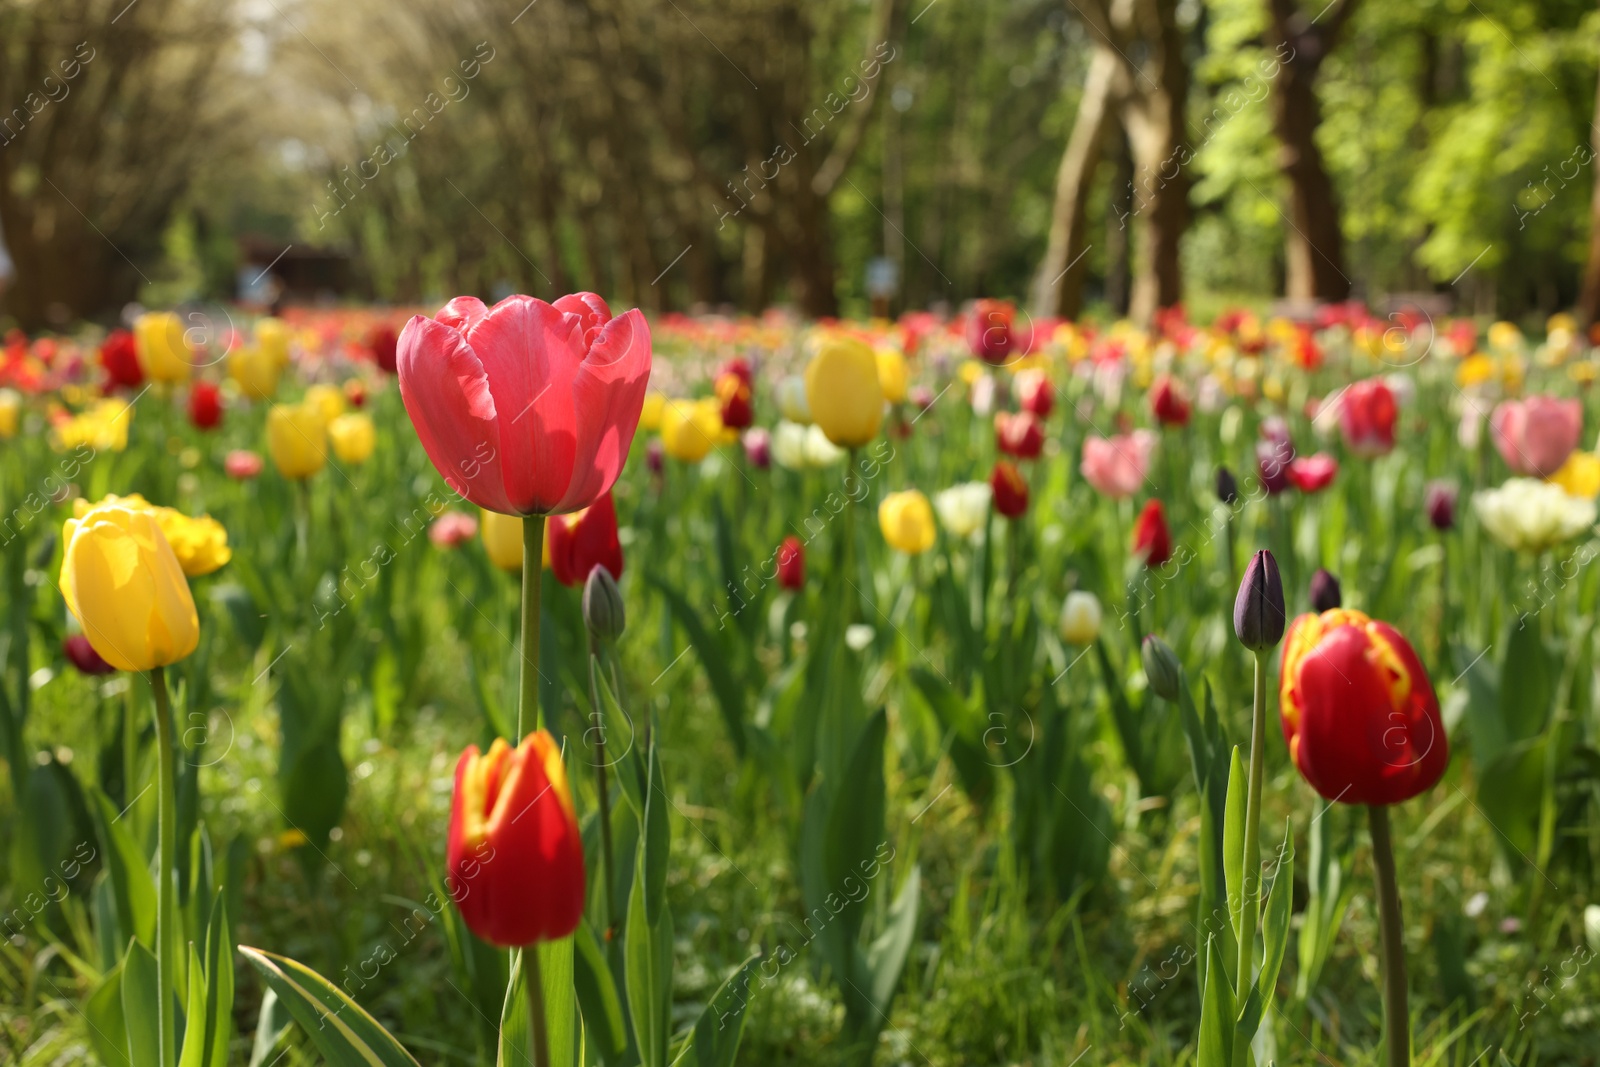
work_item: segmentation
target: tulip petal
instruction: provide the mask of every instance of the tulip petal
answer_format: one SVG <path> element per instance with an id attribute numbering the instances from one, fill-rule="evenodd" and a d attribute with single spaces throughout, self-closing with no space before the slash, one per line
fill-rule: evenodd
<path id="1" fill-rule="evenodd" d="M 581 320 L 532 297 L 513 296 L 499 303 L 468 332 L 468 340 L 480 360 L 497 413 L 505 494 L 517 514 L 546 513 L 556 510 L 573 478 L 577 428 L 572 384 L 582 357 Z"/>
<path id="2" fill-rule="evenodd" d="M 516 511 L 507 495 L 502 474 L 502 448 L 496 422 L 496 406 L 480 359 L 457 329 L 416 315 L 405 327 L 398 342 L 397 369 L 402 399 L 429 458 L 451 489 L 471 502 L 490 510 L 508 513 Z"/>
<path id="3" fill-rule="evenodd" d="M 623 468 L 639 422 L 651 371 L 651 341 L 648 324 L 640 310 L 633 309 L 603 325 L 573 381 L 572 396 L 577 418 L 576 463 L 572 478 L 556 510 L 563 511 L 586 507 L 611 488 Z"/>
<path id="4" fill-rule="evenodd" d="M 488 313 L 488 309 L 479 298 L 472 296 L 462 296 L 452 299 L 435 317 L 435 321 L 465 333 Z"/>

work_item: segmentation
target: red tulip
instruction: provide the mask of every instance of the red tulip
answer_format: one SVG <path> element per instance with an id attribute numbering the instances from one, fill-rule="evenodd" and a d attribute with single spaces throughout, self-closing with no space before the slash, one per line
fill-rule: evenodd
<path id="1" fill-rule="evenodd" d="M 790 535 L 782 542 L 776 555 L 777 569 L 777 580 L 782 588 L 794 591 L 803 589 L 805 578 L 805 568 L 804 545 L 798 537 Z"/>
<path id="2" fill-rule="evenodd" d="M 1041 453 L 1044 441 L 1043 430 L 1037 418 L 1030 412 L 1013 413 L 1002 411 L 995 414 L 996 442 L 1000 451 L 1022 459 L 1036 459 Z"/>
<path id="3" fill-rule="evenodd" d="M 117 329 L 108 334 L 100 349 L 100 360 L 107 373 L 107 385 L 113 388 L 117 387 L 138 388 L 144 381 L 143 370 L 138 360 L 133 335 L 127 330 Z"/>
<path id="4" fill-rule="evenodd" d="M 1317 492 L 1327 487 L 1334 479 L 1338 471 L 1338 461 L 1323 452 L 1311 456 L 1296 458 L 1288 464 L 1286 473 L 1289 480 L 1301 491 L 1308 494 Z"/>
<path id="5" fill-rule="evenodd" d="M 1448 761 L 1448 744 L 1434 690 L 1413 648 L 1397 630 L 1358 611 L 1337 608 L 1318 615 L 1306 614 L 1294 619 L 1285 638 L 1280 685 L 1280 715 L 1291 758 L 1310 785 L 1325 798 L 1351 804 L 1386 805 L 1409 799 L 1431 788 L 1441 777 Z"/>
<path id="6" fill-rule="evenodd" d="M 221 422 L 223 410 L 219 388 L 213 383 L 206 381 L 197 381 L 191 386 L 188 403 L 188 413 L 190 422 L 198 429 L 209 430 L 216 428 Z"/>
<path id="7" fill-rule="evenodd" d="M 1055 399 L 1055 391 L 1052 382 L 1042 371 L 1032 370 L 1016 374 L 1015 383 L 1020 405 L 1023 410 L 1031 413 L 1041 420 L 1047 419 L 1054 409 Z"/>
<path id="8" fill-rule="evenodd" d="M 66 657 L 80 673 L 87 675 L 102 675 L 115 672 L 116 668 L 103 659 L 83 633 L 75 633 L 67 636 L 63 641 L 63 651 Z"/>
<path id="9" fill-rule="evenodd" d="M 369 345 L 376 365 L 382 370 L 389 373 L 396 373 L 398 338 L 392 327 L 385 324 L 374 327 L 369 338 Z"/>
<path id="10" fill-rule="evenodd" d="M 1337 402 L 1341 431 L 1347 446 L 1355 454 L 1368 457 L 1386 454 L 1394 448 L 1396 426 L 1398 419 L 1398 404 L 1391 388 L 1381 379 L 1371 379 L 1351 384 L 1339 397 Z"/>
<path id="11" fill-rule="evenodd" d="M 721 419 L 724 426 L 735 429 L 745 429 L 753 423 L 753 411 L 750 386 L 747 380 L 736 372 L 726 371 L 717 378 L 714 385 L 714 392 L 721 404 Z"/>
<path id="12" fill-rule="evenodd" d="M 1013 325 L 1015 310 L 1008 302 L 981 298 L 976 302 L 966 323 L 966 339 L 974 357 L 993 364 L 1004 364 L 1014 346 Z"/>
<path id="13" fill-rule="evenodd" d="M 447 873 L 449 892 L 468 928 L 485 941 L 506 948 L 568 937 L 580 922 L 585 898 L 584 849 L 559 748 L 547 730 L 539 730 L 527 735 L 516 749 L 497 738 L 485 755 L 474 744 L 464 751 L 457 765 L 448 836 Z"/>
<path id="14" fill-rule="evenodd" d="M 584 582 L 594 565 L 603 565 L 616 579 L 622 575 L 624 560 L 618 534 L 618 524 L 613 498 L 608 490 L 593 504 L 582 511 L 553 518 L 547 528 L 552 573 L 562 585 L 575 586 Z"/>
<path id="15" fill-rule="evenodd" d="M 719 368 L 717 376 L 719 378 L 725 375 L 733 375 L 739 378 L 746 387 L 753 385 L 753 373 L 749 361 L 742 357 L 736 357 L 727 361 Z"/>
<path id="16" fill-rule="evenodd" d="M 1149 399 L 1152 413 L 1163 426 L 1176 427 L 1186 426 L 1191 419 L 1192 407 L 1185 388 L 1168 374 L 1162 374 L 1156 378 L 1149 392 Z"/>
<path id="17" fill-rule="evenodd" d="M 1029 486 L 1014 463 L 1001 459 L 995 464 L 990 481 L 994 508 L 1001 515 L 1009 519 L 1015 519 L 1026 513 L 1029 503 Z"/>
<path id="18" fill-rule="evenodd" d="M 1160 567 L 1171 559 L 1173 552 L 1173 543 L 1161 502 L 1157 499 L 1150 499 L 1137 518 L 1133 529 L 1132 550 L 1134 555 L 1142 557 L 1146 566 L 1150 568 Z"/>
<path id="19" fill-rule="evenodd" d="M 650 334 L 643 315 L 635 308 L 614 319 L 604 301 L 592 293 L 562 296 L 554 305 L 528 296 L 512 296 L 489 309 L 475 297 L 457 297 L 432 319 L 414 316 L 399 338 L 397 366 L 403 401 L 429 458 L 453 491 L 485 509 L 518 515 L 570 513 L 589 506 L 609 490 L 622 469 L 638 423 L 651 367 Z"/>

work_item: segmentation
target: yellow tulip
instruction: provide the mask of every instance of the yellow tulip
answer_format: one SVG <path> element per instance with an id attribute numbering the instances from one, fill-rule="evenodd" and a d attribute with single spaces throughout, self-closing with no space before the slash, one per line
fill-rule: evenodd
<path id="1" fill-rule="evenodd" d="M 321 470 L 326 461 L 326 420 L 320 408 L 310 404 L 303 403 L 294 405 L 275 404 L 267 413 L 267 449 L 276 467 L 284 477 L 292 479 L 308 478 Z"/>
<path id="2" fill-rule="evenodd" d="M 1477 353 L 1463 360 L 1458 366 L 1456 374 L 1457 384 L 1464 388 L 1480 384 L 1489 380 L 1494 376 L 1496 369 L 1495 361 L 1483 353 Z"/>
<path id="3" fill-rule="evenodd" d="M 187 381 L 193 368 L 193 356 L 185 339 L 183 323 L 175 313 L 146 313 L 136 320 L 134 329 L 136 353 L 145 375 L 152 380 L 171 383 Z"/>
<path id="4" fill-rule="evenodd" d="M 60 577 L 62 595 L 96 652 L 111 665 L 123 671 L 143 672 L 179 661 L 195 650 L 199 636 L 198 617 L 186 577 L 154 514 L 108 504 L 91 509 L 81 518 L 67 519 L 64 529 L 65 550 Z"/>
<path id="5" fill-rule="evenodd" d="M 1506 351 L 1511 351 L 1518 348 L 1522 340 L 1522 334 L 1520 330 L 1515 324 L 1505 321 L 1500 321 L 1493 324 L 1488 328 L 1487 337 L 1491 348 Z"/>
<path id="6" fill-rule="evenodd" d="M 907 394 L 908 380 L 908 372 L 905 357 L 898 351 L 891 348 L 879 348 L 875 353 L 878 381 L 884 399 L 893 404 L 903 403 Z"/>
<path id="7" fill-rule="evenodd" d="M 10 439 L 15 437 L 18 431 L 22 404 L 22 397 L 15 389 L 5 388 L 0 390 L 0 439 Z"/>
<path id="8" fill-rule="evenodd" d="M 289 351 L 290 334 L 287 325 L 278 319 L 269 317 L 257 321 L 255 329 L 256 346 L 280 368 L 287 366 L 290 360 Z"/>
<path id="9" fill-rule="evenodd" d="M 872 349 L 857 339 L 835 336 L 824 342 L 805 370 L 807 400 L 813 420 L 834 444 L 847 448 L 863 446 L 875 437 L 882 422 L 884 393 L 880 385 L 877 361 Z"/>
<path id="10" fill-rule="evenodd" d="M 87 444 L 93 449 L 120 452 L 126 450 L 133 405 L 118 399 L 108 398 L 99 401 L 83 412 L 53 427 L 54 445 L 62 451 Z"/>
<path id="11" fill-rule="evenodd" d="M 1559 470 L 1549 477 L 1549 481 L 1559 486 L 1572 496 L 1592 500 L 1600 495 L 1600 453 L 1573 451 Z"/>
<path id="12" fill-rule="evenodd" d="M 330 422 L 344 413 L 345 407 L 345 398 L 342 390 L 330 384 L 320 383 L 309 386 L 303 399 L 304 404 L 315 407 L 321 411 L 325 422 Z"/>
<path id="13" fill-rule="evenodd" d="M 667 454 L 682 462 L 697 463 L 704 459 L 723 434 L 724 428 L 721 419 L 719 404 L 714 398 L 697 400 L 673 400 L 664 402 L 660 432 L 663 447 Z"/>
<path id="14" fill-rule="evenodd" d="M 329 423 L 327 432 L 335 454 L 341 462 L 358 465 L 365 462 L 372 454 L 375 444 L 375 427 L 370 416 L 359 411 L 338 416 Z"/>
<path id="15" fill-rule="evenodd" d="M 483 509 L 481 513 L 480 532 L 487 555 L 493 565 L 509 573 L 520 573 L 523 561 L 523 521 L 520 517 L 508 515 Z"/>
<path id="16" fill-rule="evenodd" d="M 232 559 L 226 529 L 209 515 L 190 517 L 172 508 L 150 504 L 140 493 L 120 496 L 111 493 L 93 505 L 81 498 L 74 502 L 74 516 L 81 520 L 93 509 L 104 507 L 118 507 L 154 515 L 166 539 L 185 574 L 190 577 L 201 576 L 214 572 Z"/>
<path id="17" fill-rule="evenodd" d="M 663 394 L 656 392 L 648 392 L 645 396 L 638 425 L 640 429 L 650 433 L 660 430 L 666 398 Z"/>
<path id="18" fill-rule="evenodd" d="M 878 516 L 881 530 L 887 543 L 897 550 L 914 555 L 928 550 L 934 545 L 936 536 L 934 515 L 928 498 L 917 489 L 888 494 L 880 504 Z"/>
<path id="19" fill-rule="evenodd" d="M 230 375 L 239 386 L 242 394 L 253 400 L 268 400 L 277 394 L 281 364 L 262 348 L 238 348 L 230 353 L 228 359 L 228 368 Z"/>

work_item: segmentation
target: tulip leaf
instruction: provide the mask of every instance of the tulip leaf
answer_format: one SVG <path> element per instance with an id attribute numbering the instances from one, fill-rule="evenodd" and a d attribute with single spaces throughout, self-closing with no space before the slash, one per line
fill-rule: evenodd
<path id="1" fill-rule="evenodd" d="M 1223 833 L 1224 849 L 1224 871 L 1226 878 L 1227 902 L 1235 937 L 1240 937 L 1244 902 L 1244 833 L 1247 801 L 1246 792 L 1246 771 L 1242 761 L 1239 746 L 1233 746 L 1228 780 Z M 1237 976 L 1237 980 L 1242 982 L 1246 976 Z"/>
<path id="2" fill-rule="evenodd" d="M 208 1039 L 206 1003 L 207 999 L 206 978 L 200 955 L 193 942 L 188 944 L 188 976 L 186 1001 L 179 1067 L 206 1067 L 210 1046 Z"/>
<path id="3" fill-rule="evenodd" d="M 745 756 L 747 740 L 744 733 L 746 716 L 744 688 L 735 677 L 729 666 L 734 657 L 724 642 L 714 637 L 682 594 L 652 573 L 648 579 L 668 601 L 673 619 L 682 625 L 702 664 L 737 753 L 741 759 Z"/>
<path id="4" fill-rule="evenodd" d="M 1285 953 L 1288 938 L 1293 880 L 1292 822 L 1286 826 L 1285 839 L 1277 858 L 1277 869 L 1266 904 L 1262 922 L 1263 952 L 1261 968 L 1239 1013 L 1235 1041 L 1249 1043 L 1254 1037 L 1264 1016 L 1271 1008 L 1278 976 Z"/>
<path id="5" fill-rule="evenodd" d="M 1557 669 L 1542 639 L 1539 619 L 1536 615 L 1533 619 L 1517 618 L 1509 623 L 1499 689 L 1501 717 L 1507 742 L 1512 743 L 1536 737 L 1542 733 L 1549 719 L 1557 683 Z"/>
<path id="6" fill-rule="evenodd" d="M 878 1019 L 888 1020 L 890 1005 L 897 987 L 915 935 L 920 903 L 921 880 L 919 867 L 913 866 L 905 883 L 889 910 L 886 926 L 867 948 L 865 956 L 870 984 L 869 992 Z"/>
<path id="7" fill-rule="evenodd" d="M 1296 998 L 1303 1001 L 1315 990 L 1319 978 L 1355 890 L 1355 880 L 1348 877 L 1354 835 L 1347 832 L 1340 843 L 1335 843 L 1336 821 L 1344 815 L 1343 809 L 1330 804 L 1319 817 L 1313 818 L 1309 831 L 1310 847 L 1308 878 L 1308 895 L 1299 936 Z"/>
<path id="8" fill-rule="evenodd" d="M 981 721 L 951 684 L 923 666 L 911 669 L 911 679 L 947 733 L 951 760 L 969 798 L 981 805 L 993 790 L 994 768 L 981 744 Z"/>
<path id="9" fill-rule="evenodd" d="M 271 1067 L 274 1057 L 281 1054 L 279 1048 L 293 1021 L 283 1003 L 269 986 L 263 994 L 248 1067 Z"/>
<path id="10" fill-rule="evenodd" d="M 109 799 L 97 790 L 95 796 L 98 826 L 104 850 L 105 864 L 122 942 L 134 937 L 147 946 L 154 943 L 157 904 L 155 884 L 142 848 L 135 840 L 128 826 Z"/>
<path id="11" fill-rule="evenodd" d="M 100 1061 L 108 1067 L 130 1067 L 126 1037 L 126 1018 L 122 998 L 122 965 L 120 962 L 104 975 L 84 1006 L 84 1015 L 90 1025 L 88 1037 Z"/>
<path id="12" fill-rule="evenodd" d="M 513 950 L 510 974 L 501 1011 L 497 1051 L 497 1067 L 519 1067 L 533 1062 L 532 1049 L 532 1033 L 524 962 L 525 950 Z"/>
<path id="13" fill-rule="evenodd" d="M 667 808 L 670 801 L 665 792 L 657 747 L 653 736 L 648 748 L 648 780 L 641 840 L 641 854 L 642 888 L 647 920 L 653 926 L 659 922 L 664 903 L 668 855 L 670 844 L 670 831 Z"/>
<path id="14" fill-rule="evenodd" d="M 160 1067 L 158 1008 L 160 992 L 156 959 L 153 954 L 138 941 L 132 941 L 122 966 L 121 998 L 126 1030 L 128 1059 L 132 1067 Z"/>
<path id="15" fill-rule="evenodd" d="M 570 936 L 558 940 L 541 942 L 527 950 L 538 952 L 550 1062 L 558 1067 L 578 1067 L 578 1008 L 574 993 L 574 963 L 573 940 Z"/>
<path id="16" fill-rule="evenodd" d="M 1233 995 L 1226 978 L 1225 968 L 1219 956 L 1218 938 L 1213 937 L 1208 940 L 1206 948 L 1206 975 L 1202 997 L 1202 1008 L 1196 1055 L 1196 1067 L 1231 1067 L 1234 1027 L 1231 1019 Z"/>
<path id="17" fill-rule="evenodd" d="M 842 780 L 832 784 L 834 797 L 827 819 L 822 852 L 824 883 L 813 884 L 806 900 L 813 915 L 819 906 L 835 914 L 839 939 L 847 946 L 854 944 L 864 922 L 865 910 L 853 894 L 852 885 L 870 885 L 882 862 L 881 851 L 889 845 L 885 836 L 886 800 L 884 753 L 887 725 L 886 712 L 882 709 L 873 714 L 857 741 Z M 833 902 L 842 896 L 845 902 L 836 907 Z"/>
<path id="18" fill-rule="evenodd" d="M 668 1040 L 671 1023 L 671 985 L 673 965 L 673 927 L 670 909 L 663 908 L 656 924 L 649 921 L 645 904 L 643 865 L 641 861 L 629 898 L 626 932 L 625 961 L 626 991 L 635 1039 L 642 1067 L 667 1067 Z"/>
<path id="19" fill-rule="evenodd" d="M 627 1050 L 628 1038 L 621 999 L 603 948 L 589 921 L 585 917 L 574 934 L 574 982 L 585 1030 L 586 1042 L 592 1044 L 603 1060 L 608 1063 L 614 1062 Z"/>
<path id="20" fill-rule="evenodd" d="M 253 966 L 286 1007 L 312 1043 L 332 1067 L 421 1067 L 387 1030 L 339 988 L 317 972 L 289 958 L 242 945 L 237 949 Z"/>
<path id="21" fill-rule="evenodd" d="M 693 1063 L 685 1067 L 733 1067 L 742 1037 L 753 969 L 760 957 L 752 956 L 723 982 L 707 1004 L 696 1023 L 690 1040 L 693 1053 Z"/>

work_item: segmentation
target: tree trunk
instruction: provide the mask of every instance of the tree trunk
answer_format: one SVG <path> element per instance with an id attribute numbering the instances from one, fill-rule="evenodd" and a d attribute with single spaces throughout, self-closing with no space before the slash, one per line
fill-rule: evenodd
<path id="1" fill-rule="evenodd" d="M 1129 309 L 1131 278 L 1130 245 L 1130 230 L 1133 206 L 1133 165 L 1126 134 L 1119 125 L 1113 125 L 1108 134 L 1107 152 L 1112 165 L 1111 185 L 1105 242 L 1105 300 L 1112 313 L 1119 318 L 1126 317 Z"/>
<path id="2" fill-rule="evenodd" d="M 1281 65 L 1273 98 L 1274 129 L 1280 142 L 1279 164 L 1290 185 L 1286 255 L 1287 267 L 1286 295 L 1289 299 L 1339 301 L 1349 297 L 1350 282 L 1344 271 L 1343 241 L 1336 195 L 1314 136 L 1322 118 L 1314 87 L 1315 67 L 1309 69 L 1297 58 Z"/>
<path id="3" fill-rule="evenodd" d="M 1150 44 L 1153 56 L 1139 80 L 1145 89 L 1124 103 L 1123 116 L 1138 177 L 1135 182 L 1135 207 L 1142 224 L 1138 230 L 1136 269 L 1128 313 L 1134 321 L 1147 324 L 1158 310 L 1178 304 L 1182 298 L 1181 240 L 1189 221 L 1188 197 L 1189 179 L 1185 168 L 1194 154 L 1188 145 L 1186 116 L 1189 70 L 1184 50 L 1186 41 L 1176 19 L 1176 0 L 1153 0 L 1147 10 L 1158 31 Z"/>
<path id="4" fill-rule="evenodd" d="M 1076 317 L 1081 309 L 1082 286 L 1087 270 L 1084 260 L 1086 208 L 1116 93 L 1115 88 L 1121 74 L 1121 58 L 1109 47 L 1096 47 L 1078 110 L 1058 171 L 1048 246 L 1034 283 L 1033 314 L 1038 317 Z"/>

